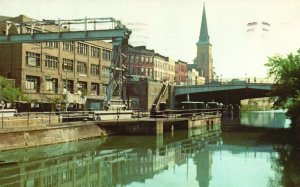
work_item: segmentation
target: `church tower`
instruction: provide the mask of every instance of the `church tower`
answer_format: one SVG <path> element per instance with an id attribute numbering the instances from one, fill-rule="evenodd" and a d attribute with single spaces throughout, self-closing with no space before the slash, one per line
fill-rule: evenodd
<path id="1" fill-rule="evenodd" d="M 206 19 L 205 4 L 203 7 L 202 20 L 201 24 L 199 40 L 196 44 L 197 48 L 197 57 L 196 57 L 194 62 L 197 69 L 199 73 L 199 75 L 205 77 L 205 82 L 207 83 L 212 82 L 213 78 L 213 66 L 212 49 L 212 45 L 211 45 L 208 33 L 207 21 Z"/>

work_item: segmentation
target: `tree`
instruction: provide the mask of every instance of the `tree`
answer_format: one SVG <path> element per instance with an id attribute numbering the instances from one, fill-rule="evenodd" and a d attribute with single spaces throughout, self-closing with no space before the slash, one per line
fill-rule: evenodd
<path id="1" fill-rule="evenodd" d="M 288 109 L 287 114 L 292 120 L 292 127 L 300 127 L 300 112 L 299 114 L 300 108 L 300 48 L 295 55 L 291 53 L 286 56 L 281 56 L 277 55 L 273 57 L 271 57 L 266 65 L 269 69 L 269 76 L 273 76 L 275 79 L 275 83 L 272 88 L 270 95 L 276 98 L 274 104 L 274 108 L 281 108 Z"/>
<path id="2" fill-rule="evenodd" d="M 26 99 L 22 92 L 17 88 L 14 88 L 10 81 L 9 81 L 3 77 L 0 76 L 0 102 L 4 100 L 4 101 L 11 102 L 16 101 L 20 99 Z"/>

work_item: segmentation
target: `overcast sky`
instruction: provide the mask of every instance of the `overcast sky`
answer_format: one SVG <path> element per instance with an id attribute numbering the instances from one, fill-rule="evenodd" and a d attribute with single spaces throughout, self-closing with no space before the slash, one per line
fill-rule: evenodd
<path id="1" fill-rule="evenodd" d="M 213 51 L 214 66 L 216 73 L 224 78 L 229 77 L 244 77 L 247 73 L 247 76 L 266 77 L 266 69 L 263 64 L 267 62 L 267 56 L 272 56 L 276 53 L 285 55 L 290 52 L 294 52 L 300 48 L 300 0 L 294 0 L 206 0 L 205 4 L 207 16 L 208 28 Z M 199 36 L 203 4 L 204 0 L 50 0 L 0 0 L 0 15 L 13 17 L 23 14 L 29 17 L 40 20 L 45 19 L 69 19 L 89 17 L 90 18 L 112 17 L 119 19 L 133 29 L 132 40 L 130 41 L 133 45 L 146 44 L 148 49 L 152 49 L 161 54 L 169 57 L 175 60 L 181 59 L 192 64 L 196 54 L 196 43 Z M 251 28 L 246 25 L 251 22 L 256 22 L 259 24 Z M 268 22 L 270 26 L 263 25 L 261 22 Z M 246 31 L 252 28 L 255 30 L 248 32 Z M 262 31 L 264 27 L 269 31 Z"/>

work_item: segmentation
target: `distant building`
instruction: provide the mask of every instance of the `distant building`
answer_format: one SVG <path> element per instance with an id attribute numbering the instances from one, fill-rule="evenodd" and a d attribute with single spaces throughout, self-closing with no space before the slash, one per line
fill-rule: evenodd
<path id="1" fill-rule="evenodd" d="M 175 83 L 179 85 L 185 85 L 187 81 L 187 75 L 188 77 L 187 71 L 187 67 L 188 63 L 180 60 L 179 60 L 175 62 Z"/>
<path id="2" fill-rule="evenodd" d="M 138 46 L 134 47 L 129 45 L 128 50 L 127 66 L 128 72 L 131 76 L 135 76 L 139 78 L 146 79 L 154 79 L 154 58 L 155 54 L 154 50 L 152 50 L 146 49 L 146 46 Z"/>
<path id="3" fill-rule="evenodd" d="M 213 66 L 212 49 L 212 45 L 211 45 L 209 37 L 206 16 L 205 7 L 204 5 L 203 9 L 201 26 L 199 39 L 197 43 L 196 42 L 197 48 L 197 56 L 194 61 L 196 65 L 196 69 L 199 73 L 199 75 L 205 77 L 205 81 L 208 83 L 213 81 Z"/>
<path id="4" fill-rule="evenodd" d="M 54 100 L 59 100 L 61 104 L 69 107 L 73 110 L 77 110 L 85 104 L 86 108 L 102 109 L 106 94 L 106 89 L 109 82 L 111 59 L 112 44 L 101 41 L 91 41 L 87 42 L 77 41 L 72 41 L 68 42 L 55 42 L 33 43 L 0 44 L 0 75 L 15 80 L 16 87 L 20 88 L 22 92 L 26 94 L 32 102 L 42 101 L 44 104 Z M 0 17 L 0 34 L 4 35 L 6 31 L 6 21 L 21 22 L 30 22 L 34 19 L 21 15 L 13 18 L 5 17 Z M 33 28 L 29 26 L 25 25 L 21 29 L 20 33 L 58 32 L 58 26 L 46 26 L 43 29 L 37 26 Z M 9 33 L 17 33 L 16 28 L 10 26 Z M 61 32 L 66 28 L 60 28 Z"/>
<path id="5" fill-rule="evenodd" d="M 188 83 L 186 84 L 191 85 L 201 85 L 205 84 L 205 78 L 200 76 L 199 77 L 199 72 L 197 70 L 193 69 L 191 70 L 189 70 L 188 73 Z"/>
<path id="6" fill-rule="evenodd" d="M 172 82 L 174 81 L 175 73 L 175 61 L 170 59 L 169 58 L 159 54 L 152 50 L 147 49 L 146 46 L 138 46 L 134 47 L 129 45 L 128 49 L 128 53 L 127 68 L 129 69 L 129 73 L 130 75 L 135 77 L 139 77 L 139 79 L 147 79 L 157 81 L 167 81 Z"/>
<path id="7" fill-rule="evenodd" d="M 205 77 L 201 76 L 198 70 L 197 69 L 197 64 L 189 64 L 187 65 L 188 75 L 188 80 L 187 80 L 189 85 L 202 85 L 206 83 L 206 81 Z"/>

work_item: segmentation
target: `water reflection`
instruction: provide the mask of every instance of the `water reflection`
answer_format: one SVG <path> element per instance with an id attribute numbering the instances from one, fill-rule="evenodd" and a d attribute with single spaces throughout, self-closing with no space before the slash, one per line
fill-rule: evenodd
<path id="1" fill-rule="evenodd" d="M 185 164 L 196 154 L 209 154 L 205 152 L 201 153 L 207 142 L 219 138 L 220 129 L 216 128 L 212 133 L 210 138 L 203 134 L 202 130 L 188 131 L 182 131 L 162 136 L 124 137 L 111 137 L 103 139 L 98 139 L 39 147 L 28 149 L 22 149 L 0 153 L 0 182 L 1 186 L 22 186 L 26 187 L 37 186 L 92 186 L 127 186 L 133 183 L 145 183 L 146 180 L 151 179 L 155 176 L 165 172 L 177 165 L 181 165 Z M 199 175 L 199 179 L 200 179 L 204 175 Z M 206 163 L 206 159 L 202 162 Z"/>
<path id="2" fill-rule="evenodd" d="M 263 127 L 276 128 L 289 128 L 291 123 L 290 119 L 287 118 L 284 110 L 273 110 L 271 111 L 246 111 L 241 113 L 241 124 L 244 125 L 259 126 Z"/>
<path id="3" fill-rule="evenodd" d="M 300 186 L 300 160 L 299 162 L 300 154 L 300 149 L 293 146 L 278 146 L 275 148 L 279 155 L 278 157 L 273 157 L 271 158 L 273 163 L 272 168 L 276 173 L 276 177 L 275 180 L 270 180 L 271 187 L 283 186 L 284 187 L 296 187 Z"/>
<path id="4" fill-rule="evenodd" d="M 275 146 L 271 143 L 259 141 L 263 133 L 223 133 L 222 138 L 218 136 L 220 130 L 216 129 L 215 136 L 208 137 L 198 130 L 193 132 L 185 131 L 177 132 L 163 136 L 125 137 L 112 137 L 33 148 L 2 152 L 0 156 L 0 186 L 20 186 L 24 187 L 39 186 L 88 186 L 92 187 L 121 186 L 194 186 L 206 187 L 225 186 L 281 186 L 288 186 L 287 182 L 292 178 L 291 173 L 296 173 L 292 180 L 296 180 L 299 163 L 295 165 L 293 158 L 299 158 L 299 152 L 295 152 L 284 146 Z"/>

